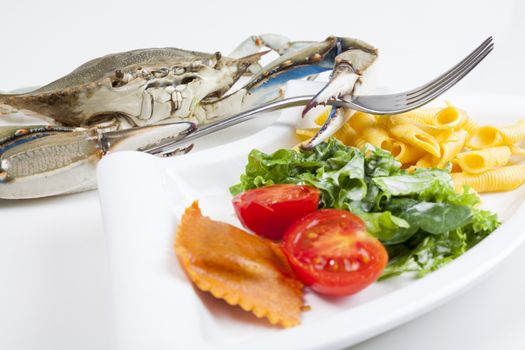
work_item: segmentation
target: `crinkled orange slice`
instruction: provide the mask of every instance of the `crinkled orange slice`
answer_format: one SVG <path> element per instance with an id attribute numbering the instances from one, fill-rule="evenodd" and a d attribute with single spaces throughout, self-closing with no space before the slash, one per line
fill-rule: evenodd
<path id="1" fill-rule="evenodd" d="M 246 311 L 250 311 L 260 318 L 265 317 L 273 324 L 289 327 L 300 324 L 300 313 L 303 309 L 302 283 L 296 278 L 279 246 L 272 242 L 247 233 L 231 225 L 213 220 L 202 215 L 198 202 L 194 202 L 185 212 L 179 225 L 175 245 L 176 255 L 187 274 L 199 289 L 209 292 L 215 297 L 222 299 L 231 305 L 238 305 Z"/>

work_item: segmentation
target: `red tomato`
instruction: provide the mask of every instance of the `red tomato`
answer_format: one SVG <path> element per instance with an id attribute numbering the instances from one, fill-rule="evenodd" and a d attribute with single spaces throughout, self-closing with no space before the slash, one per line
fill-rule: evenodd
<path id="1" fill-rule="evenodd" d="M 320 192 L 317 188 L 310 186 L 286 184 L 278 184 L 251 190 L 249 190 L 234 197 L 233 202 L 237 215 L 243 225 L 259 235 L 268 238 L 275 240 L 281 239 L 288 228 L 296 221 L 305 215 L 316 210 L 319 204 Z"/>
<path id="2" fill-rule="evenodd" d="M 319 293 L 338 296 L 353 294 L 363 289 L 375 281 L 380 275 L 388 261 L 388 255 L 382 244 L 375 238 L 368 234 L 364 222 L 357 216 L 347 211 L 336 209 L 323 209 L 307 215 L 293 224 L 286 233 L 283 239 L 283 249 L 292 267 L 303 283 Z"/>

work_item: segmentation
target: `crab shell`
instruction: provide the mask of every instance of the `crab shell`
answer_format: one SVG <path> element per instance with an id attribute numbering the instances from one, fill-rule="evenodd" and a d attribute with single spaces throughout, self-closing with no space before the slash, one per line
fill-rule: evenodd
<path id="1" fill-rule="evenodd" d="M 4 95 L 0 97 L 0 102 L 24 110 L 29 110 L 50 118 L 63 125 L 70 126 L 87 126 L 94 125 L 106 120 L 114 119 L 121 123 L 123 118 L 130 125 L 121 125 L 119 129 L 153 124 L 172 117 L 182 120 L 194 117 L 196 107 L 201 101 L 221 97 L 263 53 L 259 53 L 236 59 L 225 57 L 218 52 L 211 54 L 172 48 L 153 48 L 136 50 L 108 55 L 90 61 L 82 65 L 69 74 L 47 85 L 28 93 L 15 95 Z"/>

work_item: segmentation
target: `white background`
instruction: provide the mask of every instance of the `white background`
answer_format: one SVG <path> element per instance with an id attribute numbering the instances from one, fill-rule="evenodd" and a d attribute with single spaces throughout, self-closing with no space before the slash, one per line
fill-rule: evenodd
<path id="1" fill-rule="evenodd" d="M 524 95 L 525 27 L 525 3 L 511 0 L 489 1 L 348 1 L 229 1 L 82 1 L 22 1 L 0 3 L 0 90 L 7 90 L 47 83 L 70 71 L 87 60 L 108 53 L 136 48 L 170 46 L 213 52 L 219 50 L 226 54 L 248 35 L 271 32 L 284 34 L 295 40 L 322 40 L 329 34 L 358 37 L 379 47 L 381 57 L 376 64 L 374 76 L 382 86 L 401 90 L 422 83 L 449 67 L 489 35 L 495 35 L 496 49 L 485 62 L 454 89 L 468 91 L 491 91 Z M 24 349 L 109 349 L 110 328 L 108 259 L 96 192 L 45 200 L 9 202 L 0 200 L 0 349 L 20 350 Z M 355 347 L 361 350 L 392 348 L 397 349 L 495 349 L 523 349 L 525 345 L 525 273 L 525 247 L 521 247 L 491 275 L 471 290 L 442 307 L 405 325 Z M 79 207 L 85 215 L 80 219 L 73 214 Z"/>

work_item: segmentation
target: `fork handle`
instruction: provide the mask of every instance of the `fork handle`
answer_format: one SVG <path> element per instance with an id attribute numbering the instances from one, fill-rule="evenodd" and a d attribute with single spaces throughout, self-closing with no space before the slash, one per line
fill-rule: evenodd
<path id="1" fill-rule="evenodd" d="M 178 141 L 171 141 L 149 148 L 140 150 L 152 154 L 161 154 L 171 152 L 179 146 L 202 137 L 229 127 L 252 119 L 258 117 L 259 113 L 274 111 L 286 108 L 302 106 L 306 105 L 315 95 L 302 95 L 304 96 L 299 96 L 287 98 L 267 103 L 239 113 L 228 118 L 223 119 L 198 129 L 194 132 L 183 139 Z M 341 107 L 350 108 L 356 110 L 361 110 L 363 109 L 359 106 L 347 101 L 336 100 L 327 102 L 327 104 L 337 107 Z"/>

